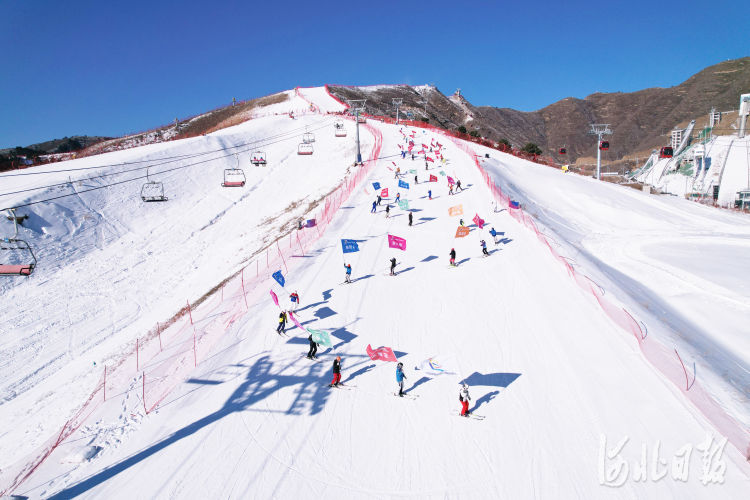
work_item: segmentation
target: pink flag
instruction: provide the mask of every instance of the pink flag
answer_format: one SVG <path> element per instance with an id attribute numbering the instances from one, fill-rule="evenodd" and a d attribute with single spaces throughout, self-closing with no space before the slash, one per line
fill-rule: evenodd
<path id="1" fill-rule="evenodd" d="M 297 327 L 304 331 L 304 330 L 303 326 L 299 323 L 295 316 L 294 316 L 292 311 L 288 311 L 288 314 L 290 318 L 294 323 Z"/>
<path id="2" fill-rule="evenodd" d="M 396 362 L 397 359 L 393 351 L 390 347 L 381 347 L 377 349 L 373 349 L 369 343 L 366 349 L 366 351 L 371 360 L 375 361 L 378 360 Z"/>
<path id="3" fill-rule="evenodd" d="M 381 191 L 381 197 L 386 198 L 388 197 L 388 188 L 383 188 Z"/>
<path id="4" fill-rule="evenodd" d="M 271 290 L 270 289 L 270 294 L 272 298 L 272 299 L 276 306 L 279 306 L 278 298 L 276 294 Z"/>
<path id="5" fill-rule="evenodd" d="M 388 234 L 388 239 L 389 247 L 398 249 L 402 250 L 406 250 L 406 240 L 402 238 Z"/>
<path id="6" fill-rule="evenodd" d="M 432 158 L 428 156 L 424 159 L 426 159 L 426 161 L 430 162 L 434 162 L 433 158 Z"/>
<path id="7" fill-rule="evenodd" d="M 455 183 L 454 179 L 450 176 L 447 176 L 447 180 L 449 185 L 451 185 Z"/>
<path id="8" fill-rule="evenodd" d="M 422 143 L 422 147 L 424 151 L 425 150 L 429 148 L 428 147 L 426 144 Z"/>
<path id="9" fill-rule="evenodd" d="M 475 224 L 481 229 L 482 229 L 485 223 L 486 222 L 477 215 L 479 214 L 475 214 L 475 217 L 472 219 Z"/>
<path id="10" fill-rule="evenodd" d="M 395 162 L 392 161 L 393 166 L 397 166 Z"/>

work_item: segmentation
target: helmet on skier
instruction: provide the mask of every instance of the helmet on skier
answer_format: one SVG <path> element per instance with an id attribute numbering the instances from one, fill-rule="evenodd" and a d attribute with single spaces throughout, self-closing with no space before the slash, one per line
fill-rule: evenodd
<path id="1" fill-rule="evenodd" d="M 403 367 L 403 363 L 401 362 L 400 362 L 396 365 L 399 367 Z"/>

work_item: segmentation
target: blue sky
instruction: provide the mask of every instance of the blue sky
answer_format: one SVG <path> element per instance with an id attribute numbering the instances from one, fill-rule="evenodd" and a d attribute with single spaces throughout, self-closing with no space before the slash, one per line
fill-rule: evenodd
<path id="1" fill-rule="evenodd" d="M 126 2 L 0 0 L 0 68 L 0 149 L 71 135 L 120 135 L 149 128 L 205 111 L 238 99 L 252 98 L 295 87 L 334 83 L 358 85 L 386 83 L 433 84 L 449 95 L 459 86 L 471 103 L 533 111 L 567 96 L 582 98 L 593 92 L 633 91 L 648 87 L 676 85 L 707 66 L 726 60 L 750 55 L 750 30 L 739 18 L 746 19 L 746 6 L 740 1 L 689 2 L 617 1 L 536 2 L 474 1 L 287 2 L 133 0 Z"/>

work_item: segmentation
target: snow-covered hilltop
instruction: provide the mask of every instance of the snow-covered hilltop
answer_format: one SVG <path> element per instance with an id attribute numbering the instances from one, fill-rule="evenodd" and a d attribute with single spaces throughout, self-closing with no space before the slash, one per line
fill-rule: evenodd
<path id="1" fill-rule="evenodd" d="M 360 126 L 364 166 L 352 166 L 356 152 L 354 120 L 338 114 L 347 108 L 321 87 L 289 91 L 289 99 L 253 110 L 253 119 L 206 135 L 30 169 L 28 176 L 2 175 L 1 207 L 32 204 L 18 211 L 30 215 L 19 234 L 34 247 L 39 263 L 31 277 L 1 280 L 0 343 L 0 492 L 38 498 L 102 497 L 379 498 L 742 498 L 750 487 L 748 452 L 750 347 L 746 337 L 750 290 L 740 277 L 747 274 L 750 231 L 743 216 L 572 175 L 450 137 L 438 130 L 368 121 Z M 377 359 L 377 348 L 389 348 L 405 368 L 407 398 L 397 398 L 395 363 Z M 645 339 L 635 340 L 605 307 L 626 311 L 643 328 Z M 139 195 L 146 181 L 161 181 L 169 201 L 146 204 Z M 473 418 L 458 417 L 460 381 L 469 384 Z M 666 367 L 643 347 L 646 343 L 678 352 Z M 318 361 L 305 358 L 312 332 L 332 342 L 318 348 Z M 334 357 L 341 356 L 343 387 L 329 388 Z M 486 185 L 497 183 L 522 208 L 510 209 Z M 294 309 L 284 336 L 276 333 L 280 309 Z M 592 295 L 570 276 L 573 269 L 601 289 Z M 223 187 L 226 171 L 235 176 L 243 170 L 245 186 Z M 673 382 L 682 362 L 690 390 Z M 344 263 L 352 264 L 352 284 L 344 283 Z M 448 179 L 461 181 L 462 189 L 449 195 Z M 405 249 L 394 248 L 389 235 L 405 239 Z M 523 213 L 534 218 L 542 234 L 536 235 Z M 456 268 L 447 265 L 451 248 L 457 252 Z M 388 275 L 391 258 L 397 258 L 396 276 Z M 301 295 L 298 307 L 289 301 L 292 291 Z M 265 152 L 266 166 L 250 163 Z M 481 239 L 487 243 L 490 256 L 482 257 Z M 716 407 L 694 397 L 706 393 Z"/>

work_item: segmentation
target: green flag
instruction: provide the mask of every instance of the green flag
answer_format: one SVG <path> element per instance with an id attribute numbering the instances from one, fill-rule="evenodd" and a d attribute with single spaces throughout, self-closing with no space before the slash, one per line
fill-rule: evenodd
<path id="1" fill-rule="evenodd" d="M 399 207 L 403 210 L 407 210 L 409 209 L 408 200 L 400 200 L 398 203 Z"/>
<path id="2" fill-rule="evenodd" d="M 317 343 L 326 347 L 332 347 L 332 343 L 329 335 L 326 331 L 318 330 L 308 328 L 306 329 L 312 336 L 313 341 Z"/>
<path id="3" fill-rule="evenodd" d="M 410 169 L 409 172 L 411 174 L 415 174 L 418 172 L 414 169 Z"/>
<path id="4" fill-rule="evenodd" d="M 446 174 L 445 172 L 441 170 L 440 172 L 439 170 L 439 174 L 443 176 L 447 175 Z"/>

